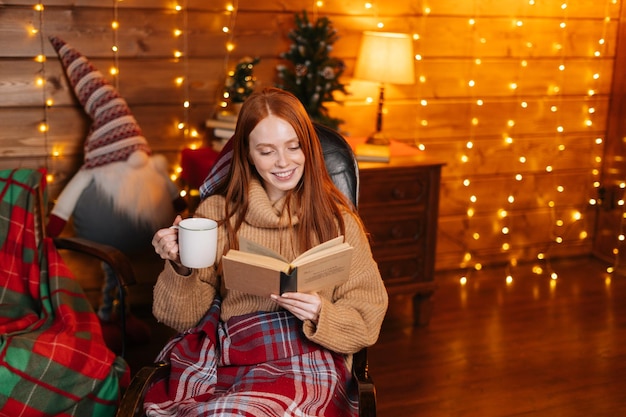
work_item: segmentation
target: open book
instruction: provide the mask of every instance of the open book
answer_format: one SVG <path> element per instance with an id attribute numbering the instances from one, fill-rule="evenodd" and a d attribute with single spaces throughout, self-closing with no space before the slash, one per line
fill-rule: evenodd
<path id="1" fill-rule="evenodd" d="M 231 249 L 222 259 L 224 283 L 227 289 L 240 291 L 261 296 L 268 296 L 272 294 L 281 294 L 285 292 L 311 292 L 338 285 L 348 280 L 353 248 L 349 244 L 344 242 L 344 237 L 340 236 L 314 247 L 303 253 L 290 263 L 280 255 L 261 245 L 244 238 L 239 238 L 240 251 Z"/>

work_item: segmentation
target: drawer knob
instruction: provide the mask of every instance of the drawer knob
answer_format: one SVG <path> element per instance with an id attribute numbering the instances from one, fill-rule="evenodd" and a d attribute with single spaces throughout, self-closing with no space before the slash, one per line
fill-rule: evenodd
<path id="1" fill-rule="evenodd" d="M 406 195 L 405 191 L 403 189 L 395 188 L 392 190 L 392 194 L 393 198 L 398 199 L 404 199 Z"/>
<path id="2" fill-rule="evenodd" d="M 391 233 L 390 233 L 393 238 L 401 238 L 403 235 L 403 228 L 398 225 L 395 226 L 391 228 Z"/>

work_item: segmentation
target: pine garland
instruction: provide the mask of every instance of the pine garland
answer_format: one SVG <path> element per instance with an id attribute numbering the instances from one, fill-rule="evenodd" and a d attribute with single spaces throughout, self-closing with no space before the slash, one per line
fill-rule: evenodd
<path id="1" fill-rule="evenodd" d="M 329 19 L 325 17 L 318 18 L 314 25 L 310 23 L 305 9 L 301 15 L 295 13 L 295 20 L 296 28 L 289 32 L 288 37 L 292 42 L 289 51 L 280 54 L 281 58 L 289 61 L 287 65 L 281 64 L 276 67 L 280 81 L 277 86 L 294 94 L 303 104 L 311 119 L 324 125 L 337 129 L 343 120 L 331 117 L 324 103 L 335 102 L 334 92 L 338 91 L 347 94 L 345 87 L 339 80 L 345 69 L 345 63 L 340 59 L 330 57 L 332 46 L 338 39 L 337 33 Z"/>

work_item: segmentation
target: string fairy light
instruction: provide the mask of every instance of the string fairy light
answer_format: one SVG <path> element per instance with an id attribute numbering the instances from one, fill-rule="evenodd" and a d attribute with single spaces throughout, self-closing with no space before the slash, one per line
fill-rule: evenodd
<path id="1" fill-rule="evenodd" d="M 41 120 L 38 125 L 38 132 L 43 136 L 44 158 L 44 165 L 47 175 L 47 182 L 51 184 L 54 180 L 54 174 L 50 171 L 49 160 L 49 115 L 48 110 L 53 104 L 53 100 L 48 97 L 46 86 L 46 63 L 44 31 L 44 6 L 41 2 L 34 5 L 36 16 L 37 27 L 30 28 L 30 35 L 38 35 L 39 45 L 39 54 L 34 57 L 34 60 L 40 64 L 39 70 L 35 80 L 35 85 L 41 88 L 42 96 L 42 111 L 43 115 Z"/>
<path id="2" fill-rule="evenodd" d="M 188 7 L 188 1 L 184 0 L 183 4 L 178 3 L 174 4 L 174 10 L 177 15 L 177 24 L 172 31 L 174 37 L 178 42 L 178 49 L 173 50 L 173 57 L 175 62 L 182 63 L 182 74 L 179 73 L 174 80 L 175 85 L 181 89 L 182 115 L 182 119 L 176 123 L 177 129 L 181 132 L 182 138 L 185 142 L 190 138 L 197 138 L 198 134 L 196 130 L 190 127 L 190 110 L 191 106 L 190 95 L 189 68 L 189 48 Z M 197 145 L 192 145 L 192 147 L 197 147 Z"/>
<path id="3" fill-rule="evenodd" d="M 225 47 L 225 52 L 223 64 L 223 73 L 230 75 L 234 74 L 234 72 L 229 72 L 229 68 L 231 55 L 236 46 L 235 41 L 235 29 L 237 17 L 238 5 L 238 0 L 234 0 L 234 2 L 226 5 L 226 14 L 228 18 L 227 24 L 223 26 L 222 30 L 227 36 Z M 220 95 L 218 99 L 220 108 L 226 108 L 228 104 L 227 97 L 223 96 L 223 93 L 220 88 L 218 92 Z"/>

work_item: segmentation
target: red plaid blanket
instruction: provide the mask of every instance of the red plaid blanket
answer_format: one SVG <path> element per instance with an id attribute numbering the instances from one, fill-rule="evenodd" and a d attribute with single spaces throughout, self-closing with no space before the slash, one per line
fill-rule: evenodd
<path id="1" fill-rule="evenodd" d="M 126 363 L 106 348 L 96 316 L 80 287 L 63 261 L 50 239 L 43 239 L 37 245 L 35 218 L 38 188 L 42 191 L 45 205 L 45 172 L 22 169 L 0 173 L 0 271 L 0 416 L 111 416 L 115 414 L 120 385 L 128 384 L 129 374 Z"/>
<path id="2" fill-rule="evenodd" d="M 333 353 L 307 340 L 301 332 L 301 322 L 288 312 L 252 314 L 231 319 L 226 323 L 219 322 L 220 303 L 218 299 L 198 326 L 173 338 L 156 359 L 171 362 L 171 373 L 169 377 L 152 385 L 146 395 L 144 407 L 148 416 L 277 416 L 327 416 L 357 416 L 356 388 L 347 365 L 345 356 Z"/>

